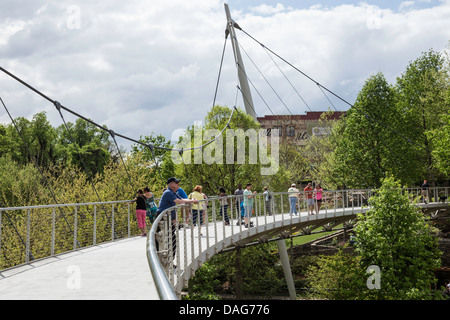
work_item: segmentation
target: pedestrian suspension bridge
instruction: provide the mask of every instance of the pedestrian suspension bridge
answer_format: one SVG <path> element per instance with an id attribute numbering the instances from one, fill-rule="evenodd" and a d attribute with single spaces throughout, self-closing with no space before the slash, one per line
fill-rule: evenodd
<path id="1" fill-rule="evenodd" d="M 296 295 L 284 239 L 319 232 L 342 229 L 349 230 L 356 224 L 358 214 L 363 214 L 369 210 L 368 201 L 375 190 L 338 190 L 324 192 L 319 210 L 317 199 L 312 211 L 306 205 L 304 192 L 300 192 L 296 205 L 298 214 L 291 214 L 289 193 L 272 193 L 269 202 L 264 194 L 256 194 L 250 226 L 246 228 L 241 222 L 240 198 L 228 195 L 226 215 L 223 199 L 212 197 L 201 202 L 203 212 L 194 226 L 191 205 L 183 205 L 163 211 L 153 223 L 146 237 L 137 237 L 133 203 L 129 200 L 108 202 L 101 199 L 94 203 L 59 204 L 55 196 L 55 203 L 49 205 L 0 208 L 0 299 L 154 299 L 170 300 L 179 299 L 188 281 L 202 264 L 213 256 L 229 250 L 275 241 L 280 255 L 290 297 L 294 300 Z M 225 6 L 227 17 L 226 37 L 231 36 L 237 71 L 246 112 L 256 119 L 256 114 L 236 35 L 235 27 L 256 41 L 232 20 L 227 4 Z M 149 148 L 153 152 L 158 146 L 147 144 L 114 132 L 66 107 L 7 70 L 0 66 L 2 72 L 54 105 L 61 117 L 68 132 L 68 128 L 62 112 L 68 112 L 108 132 L 122 157 L 115 138 L 122 138 Z M 429 204 L 419 203 L 420 189 L 405 190 L 410 196 L 412 202 L 433 216 L 448 208 L 449 188 L 431 188 Z M 328 92 L 350 106 L 351 104 L 339 97 L 316 81 L 294 67 L 298 71 L 316 84 L 323 93 Z M 287 62 L 264 45 L 259 43 L 264 50 Z M 0 98 L 3 106 L 14 122 L 4 101 Z M 176 150 L 181 154 L 192 149 Z M 195 148 L 203 148 L 214 140 Z M 229 126 L 230 119 L 222 131 Z"/>
<path id="2" fill-rule="evenodd" d="M 155 221 L 146 237 L 133 236 L 134 220 L 134 204 L 129 201 L 6 208 L 0 208 L 0 254 L 2 265 L 13 265 L 0 271 L 0 299 L 127 299 L 174 300 L 179 299 L 188 281 L 202 264 L 214 255 L 230 250 L 272 241 L 276 241 L 291 299 L 296 296 L 286 248 L 285 239 L 325 231 L 350 230 L 357 221 L 357 214 L 363 214 L 369 210 L 368 200 L 375 191 L 371 190 L 340 190 L 336 191 L 324 191 L 320 211 L 316 201 L 312 212 L 306 205 L 305 193 L 301 192 L 296 204 L 298 215 L 291 213 L 289 193 L 272 193 L 268 202 L 265 194 L 256 194 L 251 221 L 253 225 L 247 228 L 241 222 L 240 199 L 236 196 L 227 196 L 228 207 L 225 215 L 223 198 L 210 198 L 200 203 L 204 210 L 197 220 L 197 226 L 193 224 L 191 205 L 180 205 L 162 212 Z M 432 218 L 449 209 L 448 196 L 450 188 L 432 188 L 429 203 L 417 203 L 421 196 L 419 189 L 404 190 L 410 195 L 411 201 Z M 66 224 L 58 219 L 60 209 L 65 212 Z M 25 222 L 19 225 L 14 221 L 19 216 L 26 217 Z M 105 211 L 110 213 L 109 220 L 101 213 Z M 40 225 L 36 220 L 48 222 Z M 440 198 L 446 201 L 433 201 Z"/>

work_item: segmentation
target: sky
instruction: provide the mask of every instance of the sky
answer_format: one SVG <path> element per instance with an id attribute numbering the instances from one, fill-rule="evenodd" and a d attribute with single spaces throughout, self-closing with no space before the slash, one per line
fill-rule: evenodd
<path id="1" fill-rule="evenodd" d="M 174 0 L 82 1 L 1 0 L 0 5 L 0 65 L 61 104 L 121 134 L 135 139 L 155 133 L 171 138 L 174 133 L 204 119 L 213 104 L 224 45 L 225 51 L 215 104 L 245 108 L 237 88 L 239 84 L 230 40 L 225 41 L 226 18 L 223 0 Z M 350 106 L 330 94 L 326 95 L 310 80 L 301 74 L 298 69 L 349 103 L 353 103 L 364 83 L 371 75 L 381 72 L 392 85 L 410 63 L 428 50 L 445 51 L 450 39 L 450 0 L 380 1 L 238 0 L 227 0 L 233 20 L 246 32 L 294 66 L 296 70 L 267 52 L 264 48 L 238 29 L 237 34 L 258 117 L 273 114 L 303 114 L 308 111 L 347 110 Z M 62 121 L 53 105 L 4 74 L 0 72 L 0 95 L 14 117 L 31 117 L 44 110 L 53 126 L 60 126 Z M 2 106 L 0 110 L 0 123 L 11 123 Z M 64 112 L 65 121 L 75 122 L 76 117 Z M 117 141 L 128 149 L 128 141 Z"/>

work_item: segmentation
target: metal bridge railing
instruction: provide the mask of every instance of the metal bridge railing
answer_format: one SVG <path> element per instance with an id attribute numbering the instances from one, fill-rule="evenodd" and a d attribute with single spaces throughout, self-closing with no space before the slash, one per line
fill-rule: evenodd
<path id="1" fill-rule="evenodd" d="M 253 227 L 247 228 L 242 224 L 240 198 L 231 195 L 225 198 L 212 197 L 200 203 L 204 212 L 197 213 L 195 227 L 192 205 L 183 205 L 168 209 L 158 216 L 148 234 L 147 249 L 147 256 L 150 268 L 161 299 L 177 299 L 188 280 L 202 263 L 221 250 L 258 232 L 262 233 L 273 227 L 286 227 L 299 222 L 301 216 L 316 219 L 324 214 L 329 217 L 342 217 L 344 211 L 357 214 L 367 204 L 374 191 L 370 190 L 353 190 L 331 191 L 324 190 L 319 215 L 309 215 L 304 191 L 300 191 L 300 197 L 295 203 L 299 216 L 290 215 L 290 202 L 288 193 L 271 193 L 270 201 L 266 201 L 267 194 L 256 194 L 252 214 Z M 120 201 L 0 208 L 0 270 L 6 269 L 40 259 L 114 240 L 129 237 L 139 232 L 134 216 L 134 205 L 130 200 Z M 428 203 L 434 203 L 440 201 L 449 202 L 449 188 L 430 188 L 428 195 Z M 413 203 L 423 203 L 421 188 L 405 189 Z M 318 198 L 314 197 L 314 213 L 317 213 Z M 225 203 L 228 204 L 225 216 Z"/>
<path id="2" fill-rule="evenodd" d="M 7 269 L 39 259 L 54 256 L 58 254 L 122 238 L 129 237 L 137 232 L 137 227 L 132 218 L 135 205 L 128 201 L 113 201 L 105 202 L 48 205 L 38 206 L 29 206 L 9 208 L 0 208 L 0 270 Z"/>
<path id="3" fill-rule="evenodd" d="M 322 194 L 322 201 L 317 200 L 317 196 L 313 195 L 314 206 L 312 215 L 306 199 L 305 191 L 299 191 L 299 197 L 295 203 L 298 215 L 291 214 L 290 194 L 285 192 L 281 193 L 270 193 L 270 199 L 264 194 L 256 194 L 252 211 L 252 219 L 253 227 L 247 228 L 241 223 L 241 198 L 229 195 L 226 199 L 214 197 L 200 202 L 203 212 L 194 212 L 191 204 L 187 205 L 179 205 L 166 210 L 158 216 L 148 236 L 147 254 L 151 270 L 161 299 L 165 300 L 178 299 L 183 288 L 187 286 L 187 282 L 199 267 L 213 255 L 244 238 L 266 231 L 271 231 L 266 227 L 285 226 L 287 230 L 290 225 L 297 224 L 303 219 L 319 219 L 319 217 L 342 217 L 346 215 L 354 215 L 367 209 L 369 198 L 377 191 L 371 190 L 345 190 L 331 191 L 325 190 Z M 440 197 L 448 203 L 449 188 L 430 188 L 428 202 L 438 202 Z M 423 202 L 420 188 L 414 189 L 405 189 L 413 203 Z M 228 204 L 225 212 L 224 203 Z M 318 206 L 320 202 L 320 213 Z"/>

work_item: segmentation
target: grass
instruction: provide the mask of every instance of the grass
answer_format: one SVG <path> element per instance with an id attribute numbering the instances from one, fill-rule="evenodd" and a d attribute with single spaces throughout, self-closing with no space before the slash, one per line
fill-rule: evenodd
<path id="1" fill-rule="evenodd" d="M 293 239 L 293 245 L 295 246 L 304 244 L 315 240 L 321 237 L 323 237 L 337 232 L 339 230 L 332 230 L 334 231 L 330 231 L 318 233 L 307 235 L 295 237 Z M 323 229 L 321 227 L 311 231 L 315 232 L 320 231 Z M 335 227 L 338 228 L 342 227 L 342 225 L 339 225 Z"/>

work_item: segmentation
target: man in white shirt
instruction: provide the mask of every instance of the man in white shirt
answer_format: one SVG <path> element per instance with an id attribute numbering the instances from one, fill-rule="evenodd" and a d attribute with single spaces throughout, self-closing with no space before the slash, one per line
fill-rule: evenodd
<path id="1" fill-rule="evenodd" d="M 296 186 L 294 182 L 289 189 L 288 189 L 290 205 L 290 215 L 294 214 L 296 215 L 298 214 L 296 208 L 300 194 L 298 188 L 297 190 Z"/>

